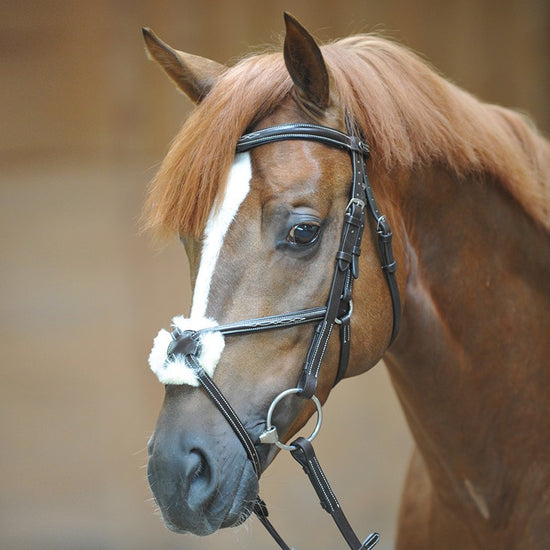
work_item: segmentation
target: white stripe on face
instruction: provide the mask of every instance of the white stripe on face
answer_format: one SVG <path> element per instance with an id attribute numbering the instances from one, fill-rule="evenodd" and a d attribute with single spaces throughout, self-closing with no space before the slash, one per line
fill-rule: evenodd
<path id="1" fill-rule="evenodd" d="M 191 312 L 191 319 L 205 317 L 212 279 L 214 274 L 216 263 L 224 242 L 226 234 L 242 203 L 249 192 L 252 173 L 250 157 L 249 153 L 243 153 L 236 156 L 232 167 L 230 171 L 224 200 L 220 208 L 215 204 L 207 223 L 204 236 L 201 259 L 194 290 Z"/>

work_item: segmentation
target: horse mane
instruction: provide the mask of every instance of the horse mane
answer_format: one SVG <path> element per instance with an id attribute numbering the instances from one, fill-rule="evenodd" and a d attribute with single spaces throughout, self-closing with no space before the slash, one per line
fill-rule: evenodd
<path id="1" fill-rule="evenodd" d="M 549 204 L 550 200 L 550 146 L 526 117 L 502 107 L 486 104 L 446 80 L 416 55 L 402 46 L 374 35 L 358 35 L 322 46 L 323 55 L 332 77 L 333 93 L 366 137 L 371 147 L 372 163 L 391 173 L 400 173 L 436 164 L 446 167 L 458 176 L 492 177 L 504 187 L 540 225 L 550 230 Z M 266 53 L 246 58 L 225 71 L 213 89 L 194 111 L 176 136 L 151 186 L 145 208 L 145 225 L 163 234 L 172 233 L 200 237 L 218 196 L 222 195 L 239 137 L 280 105 L 290 94 L 293 86 L 280 53 Z"/>

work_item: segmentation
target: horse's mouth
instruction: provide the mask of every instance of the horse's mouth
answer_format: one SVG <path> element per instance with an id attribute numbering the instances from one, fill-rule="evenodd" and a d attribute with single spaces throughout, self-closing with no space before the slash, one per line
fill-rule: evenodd
<path id="1" fill-rule="evenodd" d="M 251 465 L 247 459 L 240 474 L 229 487 L 226 481 L 223 486 L 219 487 L 212 499 L 208 500 L 202 508 L 194 509 L 189 507 L 184 494 L 172 494 L 167 498 L 160 494 L 155 494 L 155 500 L 162 513 L 164 523 L 169 530 L 179 534 L 189 533 L 200 536 L 208 536 L 221 528 L 236 527 L 245 522 L 251 514 L 257 497 L 259 485 Z"/>
<path id="2" fill-rule="evenodd" d="M 255 498 L 244 502 L 239 505 L 234 504 L 228 512 L 226 516 L 220 521 L 218 517 L 212 517 L 206 512 L 199 522 L 195 523 L 191 527 L 188 523 L 189 517 L 187 516 L 181 521 L 174 517 L 173 514 L 169 517 L 163 512 L 163 518 L 165 526 L 174 533 L 181 534 L 193 534 L 199 536 L 207 536 L 222 528 L 228 528 L 240 526 L 252 515 Z"/>

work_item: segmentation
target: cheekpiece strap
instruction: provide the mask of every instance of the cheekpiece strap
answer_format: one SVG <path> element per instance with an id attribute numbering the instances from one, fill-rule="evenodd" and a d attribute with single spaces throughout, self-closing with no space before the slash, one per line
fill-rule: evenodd
<path id="1" fill-rule="evenodd" d="M 365 161 L 370 155 L 369 147 L 365 142 L 354 130 L 351 123 L 346 121 L 348 134 L 332 128 L 306 123 L 293 123 L 274 126 L 243 135 L 238 141 L 235 153 L 242 153 L 263 145 L 286 140 L 308 140 L 347 151 L 351 156 L 353 175 L 350 201 L 346 210 L 340 246 L 336 256 L 337 263 L 324 317 L 317 327 L 298 383 L 304 397 L 309 398 L 315 393 L 321 365 L 335 324 L 340 325 L 340 359 L 335 384 L 344 377 L 350 353 L 351 330 L 350 323 L 352 307 L 351 299 L 353 280 L 359 276 L 359 258 L 367 208 L 375 222 L 378 235 L 382 266 L 390 290 L 393 312 L 393 325 L 390 345 L 398 333 L 401 316 L 401 308 L 398 288 L 395 276 L 396 265 L 391 245 L 392 232 L 386 219 L 379 211 L 367 174 Z"/>

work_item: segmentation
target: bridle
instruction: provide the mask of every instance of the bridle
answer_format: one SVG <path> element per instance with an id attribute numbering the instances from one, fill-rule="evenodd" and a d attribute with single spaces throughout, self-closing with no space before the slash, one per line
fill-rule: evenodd
<path id="1" fill-rule="evenodd" d="M 322 419 L 321 404 L 315 395 L 319 374 L 330 336 L 336 324 L 340 329 L 340 358 L 335 384 L 344 377 L 350 355 L 351 330 L 350 323 L 353 310 L 352 294 L 353 282 L 359 275 L 359 259 L 367 210 L 375 222 L 382 268 L 389 288 L 393 312 L 393 327 L 388 346 L 392 343 L 398 333 L 401 317 L 400 297 L 395 274 L 397 266 L 392 251 L 392 231 L 385 217 L 380 213 L 367 175 L 365 162 L 369 155 L 368 145 L 354 133 L 351 124 L 347 124 L 348 134 L 331 128 L 313 124 L 295 123 L 271 127 L 243 135 L 237 143 L 236 153 L 242 153 L 263 145 L 285 140 L 308 140 L 344 150 L 350 153 L 353 171 L 350 199 L 346 209 L 339 249 L 336 254 L 335 270 L 327 302 L 325 306 L 216 326 L 195 331 L 183 331 L 177 328 L 172 333 L 172 341 L 168 349 L 168 358 L 182 357 L 186 365 L 193 370 L 201 386 L 222 413 L 243 445 L 258 477 L 263 469 L 256 449 L 257 444 L 273 444 L 291 451 L 292 456 L 302 465 L 320 499 L 322 507 L 331 515 L 351 550 L 369 550 L 379 541 L 379 534 L 373 533 L 361 544 L 348 522 L 320 466 L 311 444 L 320 427 Z M 200 352 L 200 335 L 209 332 L 218 332 L 225 336 L 231 336 L 308 324 L 317 323 L 304 365 L 296 386 L 277 395 L 268 412 L 265 429 L 258 441 L 254 442 L 236 413 L 212 379 L 204 370 L 197 358 Z M 314 432 L 309 438 L 299 437 L 288 446 L 279 441 L 276 429 L 271 423 L 271 417 L 276 406 L 282 399 L 291 394 L 314 400 L 319 417 Z M 265 503 L 258 497 L 254 507 L 254 512 L 283 550 L 290 550 L 269 521 Z"/>

